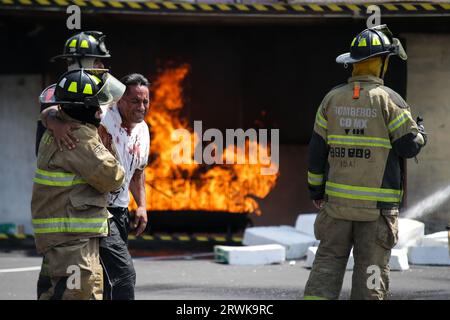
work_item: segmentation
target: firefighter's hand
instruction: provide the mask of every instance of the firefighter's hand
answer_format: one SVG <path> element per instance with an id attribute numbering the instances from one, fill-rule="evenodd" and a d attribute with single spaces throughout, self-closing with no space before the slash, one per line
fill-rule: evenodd
<path id="1" fill-rule="evenodd" d="M 325 203 L 325 200 L 323 199 L 319 199 L 321 200 L 313 200 L 313 203 L 316 208 L 320 210 L 321 209 L 322 209 Z"/>
<path id="2" fill-rule="evenodd" d="M 422 139 L 423 141 L 422 146 L 425 146 L 427 143 L 427 134 L 424 127 L 424 122 L 423 118 L 419 117 L 417 117 L 416 124 L 417 122 L 418 130 L 419 132 L 423 139 Z"/>
<path id="3" fill-rule="evenodd" d="M 77 123 L 62 121 L 57 118 L 53 117 L 48 117 L 47 122 L 48 129 L 52 131 L 52 133 L 60 151 L 62 151 L 62 144 L 69 150 L 74 149 L 79 141 L 71 132 L 81 127 Z"/>
<path id="4" fill-rule="evenodd" d="M 133 218 L 132 224 L 132 228 L 135 229 L 135 235 L 138 236 L 144 232 L 147 225 L 147 213 L 146 208 L 142 207 L 138 207 Z"/>

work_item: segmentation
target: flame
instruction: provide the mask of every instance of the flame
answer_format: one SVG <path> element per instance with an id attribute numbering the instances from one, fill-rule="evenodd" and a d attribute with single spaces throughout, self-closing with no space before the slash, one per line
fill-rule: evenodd
<path id="1" fill-rule="evenodd" d="M 258 164 L 231 164 L 211 165 L 199 164 L 194 161 L 194 153 L 192 149 L 188 163 L 176 164 L 172 161 L 172 151 L 179 141 L 172 141 L 172 133 L 177 129 L 189 129 L 192 145 L 196 144 L 199 138 L 180 115 L 183 105 L 183 95 L 182 82 L 189 72 L 189 65 L 185 64 L 178 67 L 163 70 L 152 84 L 152 99 L 148 115 L 145 120 L 151 127 L 151 153 L 149 163 L 145 170 L 147 210 L 190 210 L 223 211 L 235 213 L 254 213 L 260 216 L 261 210 L 256 200 L 266 197 L 276 184 L 278 174 L 270 175 L 261 175 L 260 170 L 268 165 Z M 230 145 L 224 150 L 222 155 L 224 164 L 227 156 L 234 155 L 238 152 L 246 152 L 238 149 L 234 145 Z M 267 155 L 268 149 L 256 142 L 247 141 L 245 146 L 247 150 L 251 143 L 255 143 L 259 154 Z M 130 210 L 134 210 L 138 207 L 131 195 Z"/>

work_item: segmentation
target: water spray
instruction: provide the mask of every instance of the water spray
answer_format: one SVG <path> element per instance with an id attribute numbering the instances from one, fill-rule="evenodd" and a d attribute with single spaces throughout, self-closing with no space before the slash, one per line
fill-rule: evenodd
<path id="1" fill-rule="evenodd" d="M 431 213 L 437 208 L 446 202 L 450 197 L 450 185 L 442 188 L 437 191 L 419 202 L 412 207 L 408 209 L 404 212 L 403 217 L 406 218 L 413 219 L 421 217 Z"/>

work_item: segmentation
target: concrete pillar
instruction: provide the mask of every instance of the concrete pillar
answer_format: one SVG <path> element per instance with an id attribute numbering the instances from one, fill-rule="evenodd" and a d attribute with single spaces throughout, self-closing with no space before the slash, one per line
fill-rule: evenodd
<path id="1" fill-rule="evenodd" d="M 450 34 L 405 34 L 407 46 L 408 60 L 407 83 L 407 100 L 411 107 L 414 118 L 418 115 L 424 116 L 426 130 L 429 135 L 429 141 L 418 157 L 419 161 L 418 165 L 412 160 L 408 160 L 408 201 L 409 207 L 442 188 L 450 185 Z M 428 231 L 443 230 L 450 219 L 450 200 L 448 199 L 444 204 L 434 209 L 430 215 L 423 216 L 420 220 L 426 223 Z"/>
<path id="2" fill-rule="evenodd" d="M 1 188 L 0 197 L 0 223 L 11 223 L 24 226 L 27 234 L 31 234 L 31 211 L 30 207 L 34 172 L 36 167 L 35 146 L 35 135 L 39 110 L 38 97 L 41 91 L 42 79 L 41 75 L 1 75 L 0 80 L 0 143 L 1 149 L 0 166 Z"/>

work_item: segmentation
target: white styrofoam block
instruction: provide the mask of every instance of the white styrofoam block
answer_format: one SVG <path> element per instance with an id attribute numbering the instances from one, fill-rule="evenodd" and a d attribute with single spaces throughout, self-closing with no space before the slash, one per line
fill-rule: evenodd
<path id="1" fill-rule="evenodd" d="M 409 269 L 408 256 L 408 251 L 405 247 L 404 249 L 392 249 L 391 253 L 391 257 L 389 262 L 390 270 L 397 271 L 402 271 L 407 270 Z"/>
<path id="2" fill-rule="evenodd" d="M 399 249 L 407 248 L 411 246 L 415 246 L 420 245 L 424 236 L 425 227 L 424 223 L 420 222 L 416 220 L 404 218 L 399 218 L 399 223 L 398 227 L 399 233 L 399 238 L 398 242 L 394 248 Z"/>
<path id="3" fill-rule="evenodd" d="M 411 264 L 424 265 L 450 265 L 449 251 L 448 247 L 440 246 L 430 246 L 422 247 L 417 246 L 413 247 L 410 247 L 408 251 L 408 259 Z"/>
<path id="4" fill-rule="evenodd" d="M 262 265 L 280 263 L 285 262 L 286 250 L 282 245 L 274 244 L 269 245 L 262 245 L 241 247 L 216 245 L 214 248 L 215 259 L 217 262 L 221 262 L 233 265 Z"/>
<path id="5" fill-rule="evenodd" d="M 313 263 L 315 259 L 315 257 L 318 247 L 309 247 L 307 251 L 306 258 L 305 267 L 308 268 L 312 268 Z"/>
<path id="6" fill-rule="evenodd" d="M 441 231 L 443 232 L 432 233 L 434 234 L 429 234 L 424 237 L 422 241 L 422 246 L 437 246 L 448 247 L 448 231 Z"/>
<path id="7" fill-rule="evenodd" d="M 390 270 L 395 271 L 401 271 L 409 269 L 408 258 L 408 254 L 407 249 L 393 249 L 391 253 L 391 257 L 389 262 Z M 306 267 L 311 268 L 313 264 L 318 247 L 309 247 L 307 252 Z M 353 249 L 350 254 L 349 259 L 347 263 L 346 270 L 350 271 L 354 269 L 354 264 Z"/>
<path id="8" fill-rule="evenodd" d="M 246 245 L 280 244 L 286 248 L 286 259 L 298 259 L 304 257 L 306 254 L 308 247 L 313 246 L 316 241 L 315 238 L 298 232 L 295 228 L 288 226 L 282 226 L 280 227 L 257 227 L 247 228 L 244 233 L 243 244 Z"/>
<path id="9" fill-rule="evenodd" d="M 315 238 L 314 231 L 314 224 L 317 214 L 313 213 L 308 213 L 310 214 L 300 214 L 297 218 L 296 222 L 295 227 L 298 231 L 311 236 Z"/>

